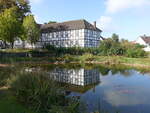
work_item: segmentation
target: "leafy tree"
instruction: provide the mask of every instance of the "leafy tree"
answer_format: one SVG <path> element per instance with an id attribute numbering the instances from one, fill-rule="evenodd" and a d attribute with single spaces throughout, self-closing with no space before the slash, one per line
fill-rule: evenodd
<path id="1" fill-rule="evenodd" d="M 5 42 L 11 43 L 11 46 L 13 49 L 14 41 L 16 38 L 16 37 L 20 37 L 18 36 L 20 35 L 22 30 L 20 29 L 22 29 L 21 26 L 21 22 L 18 20 L 17 9 L 16 7 L 11 7 L 13 8 L 5 9 L 5 11 L 0 14 L 0 39 L 4 41 Z"/>
<path id="2" fill-rule="evenodd" d="M 0 0 L 0 14 L 2 11 L 3 13 L 5 9 L 8 9 L 15 5 L 15 2 L 12 0 Z"/>
<path id="3" fill-rule="evenodd" d="M 25 17 L 23 21 L 23 25 L 24 33 L 22 37 L 22 40 L 26 40 L 32 44 L 35 44 L 38 40 L 40 36 L 40 30 L 39 25 L 36 24 L 35 20 L 33 15 L 29 15 Z"/>
<path id="4" fill-rule="evenodd" d="M 119 42 L 119 35 L 118 35 L 114 33 L 112 36 L 112 40 L 115 42 Z"/>
<path id="5" fill-rule="evenodd" d="M 28 0 L 0 0 L 0 13 L 4 12 L 6 8 L 7 9 L 11 8 L 15 6 L 17 11 L 17 15 L 18 14 L 21 21 L 23 20 L 24 16 L 26 16 L 26 14 L 30 12 L 30 6 Z"/>
<path id="6" fill-rule="evenodd" d="M 99 48 L 101 53 L 101 55 L 123 55 L 124 53 L 124 49 L 122 47 L 120 42 L 119 41 L 119 36 L 115 34 L 113 34 L 111 38 L 105 39 L 103 42 L 102 40 Z"/>

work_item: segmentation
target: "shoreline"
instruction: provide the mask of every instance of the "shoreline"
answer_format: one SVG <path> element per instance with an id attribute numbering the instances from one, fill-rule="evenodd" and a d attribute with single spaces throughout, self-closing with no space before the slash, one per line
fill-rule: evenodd
<path id="1" fill-rule="evenodd" d="M 133 58 L 118 56 L 92 56 L 88 55 L 84 56 L 80 55 L 77 56 L 73 55 L 63 55 L 65 56 L 48 57 L 14 57 L 4 57 L 1 59 L 0 60 L 0 67 L 6 67 L 13 66 L 17 64 L 27 64 L 32 65 L 36 64 L 36 65 L 40 64 L 40 65 L 44 64 L 51 65 L 57 65 L 74 64 L 79 64 L 83 65 L 87 64 L 98 65 L 110 66 L 117 65 L 121 65 L 128 66 L 132 68 L 138 68 L 145 69 L 149 71 L 150 71 L 150 58 Z"/>
<path id="2" fill-rule="evenodd" d="M 3 68 L 13 66 L 16 64 L 23 64 L 27 65 L 25 64 L 30 65 L 30 64 L 33 65 L 31 64 L 36 65 L 44 65 L 42 64 L 47 65 L 62 65 L 73 64 L 71 65 L 76 64 L 84 64 L 91 65 L 89 64 L 95 65 L 93 64 L 98 65 L 103 65 L 107 67 L 108 66 L 119 66 L 120 65 L 125 66 L 129 66 L 131 68 L 145 69 L 149 69 L 148 71 L 150 72 L 150 65 L 138 64 L 123 63 L 111 63 L 106 61 L 104 62 L 93 61 L 89 62 L 88 61 L 86 62 L 68 62 L 70 63 L 64 62 L 52 62 L 44 61 L 38 62 L 30 61 L 28 62 L 19 62 L 12 64 L 1 64 L 0 62 L 0 69 L 2 67 Z"/>

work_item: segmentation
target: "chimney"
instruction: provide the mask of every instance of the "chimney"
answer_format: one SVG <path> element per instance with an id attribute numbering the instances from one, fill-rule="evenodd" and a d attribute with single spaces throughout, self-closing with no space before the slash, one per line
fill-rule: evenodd
<path id="1" fill-rule="evenodd" d="M 96 21 L 94 21 L 94 28 L 96 28 Z"/>

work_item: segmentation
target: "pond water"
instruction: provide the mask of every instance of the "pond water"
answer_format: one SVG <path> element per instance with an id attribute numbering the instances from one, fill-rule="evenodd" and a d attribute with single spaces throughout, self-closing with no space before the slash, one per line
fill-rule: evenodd
<path id="1" fill-rule="evenodd" d="M 81 101 L 86 105 L 89 112 L 96 111 L 104 111 L 108 113 L 117 113 L 115 112 L 122 113 L 150 113 L 150 74 L 148 73 L 142 73 L 133 69 L 123 69 L 119 70 L 114 68 L 113 69 L 101 67 L 99 68 L 94 68 L 86 69 L 82 67 L 77 69 L 75 68 L 72 69 L 62 68 L 57 67 L 49 71 L 49 75 L 55 80 L 62 83 L 67 83 L 66 85 L 66 89 L 69 93 L 70 96 L 79 96 Z"/>
<path id="2" fill-rule="evenodd" d="M 95 66 L 83 65 L 85 66 L 77 65 L 45 65 L 25 66 L 21 67 L 20 64 L 18 68 L 17 66 L 17 71 L 22 70 L 30 72 L 35 71 L 41 71 L 48 74 L 48 76 L 56 81 L 62 85 L 65 89 L 68 96 L 75 96 L 79 97 L 79 98 L 83 104 L 83 108 L 84 107 L 86 106 L 87 110 L 89 113 L 95 111 L 100 111 L 100 113 L 150 113 L 150 73 L 138 70 L 133 69 L 128 67 L 120 66 Z M 1 72 L 8 72 L 7 75 L 10 70 L 6 70 L 2 69 Z"/>

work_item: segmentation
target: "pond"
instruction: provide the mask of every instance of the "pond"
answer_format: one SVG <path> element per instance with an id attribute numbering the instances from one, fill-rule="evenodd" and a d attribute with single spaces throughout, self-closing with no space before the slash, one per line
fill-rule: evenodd
<path id="1" fill-rule="evenodd" d="M 95 111 L 100 111 L 104 113 L 150 113 L 150 87 L 149 89 L 150 83 L 150 73 L 122 66 L 99 66 L 101 65 L 95 66 L 90 66 L 84 65 L 86 66 L 74 65 L 41 65 L 37 66 L 29 66 L 22 68 L 26 71 L 30 71 L 29 72 L 38 70 L 42 70 L 47 73 L 49 77 L 56 81 L 60 84 L 61 83 L 64 87 L 68 96 L 75 96 L 79 97 L 80 100 L 87 109 L 89 113 Z"/>
<path id="2" fill-rule="evenodd" d="M 82 102 L 86 105 L 89 112 L 96 111 L 103 111 L 111 113 L 117 113 L 115 112 L 124 113 L 150 113 L 150 87 L 149 89 L 150 83 L 150 74 L 148 73 L 142 73 L 136 70 L 132 69 L 123 69 L 119 70 L 114 68 L 113 69 L 101 67 L 99 68 L 94 68 L 86 69 L 82 67 L 80 68 L 69 69 L 56 67 L 57 68 L 55 68 L 49 72 L 51 77 L 55 80 L 60 82 L 63 83 L 67 83 L 67 87 L 66 90 L 70 91 L 69 95 L 72 96 L 79 96 Z"/>

